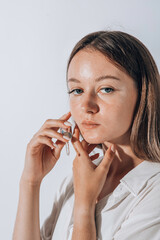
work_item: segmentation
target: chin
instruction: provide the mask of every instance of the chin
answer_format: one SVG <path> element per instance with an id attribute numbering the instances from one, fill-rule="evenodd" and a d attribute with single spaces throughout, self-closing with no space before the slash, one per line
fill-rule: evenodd
<path id="1" fill-rule="evenodd" d="M 99 136 L 97 137 L 92 137 L 92 138 L 85 136 L 85 138 L 82 134 L 83 138 L 83 140 L 84 138 L 86 142 L 90 144 L 98 144 L 96 145 L 100 144 L 104 144 L 104 142 L 106 142 L 105 146 L 108 142 L 108 144 L 113 143 L 114 143 L 113 139 L 108 139 L 100 138 Z"/>
<path id="2" fill-rule="evenodd" d="M 85 136 L 82 135 L 83 138 L 87 143 L 92 144 L 102 144 L 103 142 L 103 140 L 98 137 L 97 138 L 93 137 L 92 138 Z"/>
<path id="3" fill-rule="evenodd" d="M 103 144 L 105 142 L 112 142 L 113 139 L 110 136 L 106 137 L 101 137 L 105 135 L 103 131 L 103 133 L 101 132 L 91 132 L 91 135 L 89 131 L 85 131 L 85 133 L 83 129 L 82 132 L 79 127 L 80 134 L 85 141 L 90 144 Z"/>

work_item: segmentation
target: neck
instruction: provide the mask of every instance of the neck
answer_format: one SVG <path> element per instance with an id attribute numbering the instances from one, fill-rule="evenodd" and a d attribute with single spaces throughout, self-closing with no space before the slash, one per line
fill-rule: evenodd
<path id="1" fill-rule="evenodd" d="M 126 145 L 120 146 L 122 145 L 116 145 L 116 153 L 114 158 L 111 164 L 110 169 L 108 173 L 107 177 L 116 177 L 121 178 L 131 170 L 135 167 L 142 162 L 143 162 L 143 160 L 136 157 L 131 148 L 130 145 Z M 108 149 L 109 145 L 107 146 L 103 144 L 102 146 L 104 154 L 105 154 L 106 150 Z"/>

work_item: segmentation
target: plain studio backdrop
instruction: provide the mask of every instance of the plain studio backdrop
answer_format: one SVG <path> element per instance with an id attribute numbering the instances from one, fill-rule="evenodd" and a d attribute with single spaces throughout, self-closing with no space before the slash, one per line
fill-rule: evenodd
<path id="1" fill-rule="evenodd" d="M 1 239 L 11 240 L 17 209 L 19 190 L 19 182 L 24 165 L 26 146 L 32 137 L 47 119 L 54 119 L 58 118 L 69 111 L 69 99 L 66 86 L 66 70 L 67 62 L 70 53 L 75 44 L 85 35 L 93 31 L 106 30 L 118 30 L 127 32 L 139 38 L 148 48 L 152 54 L 159 68 L 160 64 L 160 18 L 159 14 L 160 6 L 160 1 L 156 0 L 136 0 L 132 1 L 124 0 L 114 0 L 110 1 L 104 0 L 61 0 L 57 1 L 53 0 L 8 0 L 4 1 L 0 0 L 0 115 L 0 188 L 1 192 L 0 201 L 0 215 Z M 42 182 L 40 194 L 40 224 L 42 225 L 46 217 L 50 214 L 52 207 L 54 194 L 64 177 L 72 171 L 72 163 L 76 153 L 70 143 L 71 151 L 70 156 L 67 156 L 64 147 L 61 153 L 61 157 L 53 169 L 45 178 Z"/>

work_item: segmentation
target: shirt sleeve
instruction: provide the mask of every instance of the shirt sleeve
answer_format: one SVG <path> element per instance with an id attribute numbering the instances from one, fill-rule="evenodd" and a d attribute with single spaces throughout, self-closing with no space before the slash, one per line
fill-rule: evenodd
<path id="1" fill-rule="evenodd" d="M 60 212 L 67 193 L 71 187 L 72 181 L 72 172 L 65 177 L 61 183 L 59 188 L 54 196 L 53 205 L 51 213 L 46 219 L 43 224 L 40 230 L 40 232 L 41 240 L 51 240 L 58 217 Z"/>
<path id="2" fill-rule="evenodd" d="M 116 240 L 136 240 L 134 239 L 143 240 L 156 240 L 160 239 L 160 187 L 159 185 L 157 186 L 152 188 L 151 192 L 146 193 L 145 197 L 134 207 L 132 211 L 129 215 L 127 219 L 122 224 L 120 229 L 115 234 L 113 239 Z"/>

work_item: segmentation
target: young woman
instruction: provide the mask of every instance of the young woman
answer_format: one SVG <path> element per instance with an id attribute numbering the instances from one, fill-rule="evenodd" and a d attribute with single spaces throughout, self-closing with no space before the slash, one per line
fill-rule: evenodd
<path id="1" fill-rule="evenodd" d="M 126 33 L 118 31 L 99 31 L 87 35 L 76 44 L 69 58 L 67 69 L 67 83 L 70 105 L 70 112 L 57 119 L 48 119 L 27 145 L 24 170 L 20 181 L 20 194 L 17 214 L 13 236 L 13 240 L 37 240 L 41 239 L 46 240 L 54 239 L 91 240 L 97 239 L 108 240 L 156 240 L 160 239 L 160 108 L 159 72 L 151 55 L 144 45 L 136 38 Z M 68 175 L 62 183 L 60 188 L 55 197 L 51 214 L 45 221 L 40 231 L 39 220 L 39 191 L 42 180 L 49 171 L 54 167 L 60 156 L 61 150 L 68 141 L 60 131 L 59 127 L 71 132 L 69 120 L 70 116 L 75 120 L 75 126 L 71 142 L 75 150 L 76 155 L 73 164 L 73 174 Z M 89 155 L 97 146 L 102 147 L 104 154 L 102 161 L 97 166 L 92 161 L 98 158 L 98 154 Z M 52 138 L 57 138 L 56 144 L 52 143 Z M 84 138 L 81 142 L 80 135 Z"/>

